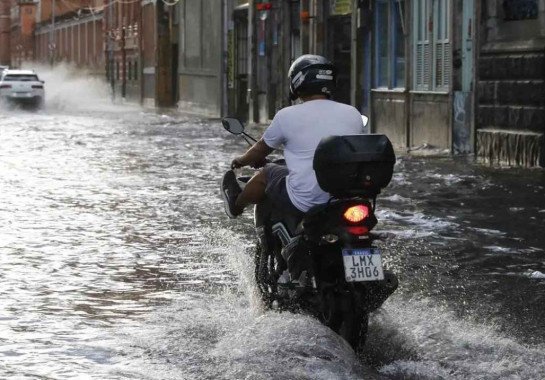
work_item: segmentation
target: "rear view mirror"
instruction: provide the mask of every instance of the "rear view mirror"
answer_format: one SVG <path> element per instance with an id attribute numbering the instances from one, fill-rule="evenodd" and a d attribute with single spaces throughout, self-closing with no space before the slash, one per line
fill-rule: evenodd
<path id="1" fill-rule="evenodd" d="M 235 118 L 226 117 L 228 118 L 222 118 L 222 124 L 225 129 L 229 132 L 235 135 L 239 135 L 243 133 L 244 131 L 244 127 L 241 121 Z"/>
<path id="2" fill-rule="evenodd" d="M 372 131 L 370 131 L 369 119 L 367 116 L 363 115 L 361 115 L 363 124 L 363 132 L 364 134 L 368 134 Z"/>

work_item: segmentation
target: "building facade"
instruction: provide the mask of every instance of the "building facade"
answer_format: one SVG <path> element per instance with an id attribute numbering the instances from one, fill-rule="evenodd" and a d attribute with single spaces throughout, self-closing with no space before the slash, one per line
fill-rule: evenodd
<path id="1" fill-rule="evenodd" d="M 461 1 L 449 0 L 378 0 L 369 2 L 372 24 L 370 28 L 370 40 L 371 72 L 369 76 L 371 120 L 374 132 L 386 133 L 397 148 L 411 150 L 421 148 L 431 148 L 467 153 L 471 152 L 471 132 L 461 133 L 454 137 L 454 100 L 461 96 L 464 114 L 471 113 L 472 85 L 471 79 L 465 81 L 467 87 L 462 88 L 461 76 L 468 64 L 467 74 L 472 74 L 471 63 L 466 63 L 474 53 L 470 48 L 463 49 L 461 41 L 472 41 L 473 34 L 468 31 L 473 30 L 474 5 L 472 0 Z M 471 120 L 462 120 L 463 128 L 471 129 Z"/>
<path id="2" fill-rule="evenodd" d="M 104 11 L 104 31 L 105 35 L 104 50 L 106 65 L 106 77 L 111 86 L 114 96 L 139 102 L 147 106 L 160 107 L 171 107 L 175 105 L 177 100 L 177 77 L 175 73 L 177 64 L 177 28 L 175 16 L 177 7 L 173 4 L 160 0 L 144 0 L 136 2 L 121 2 L 113 0 L 105 0 Z"/>
<path id="3" fill-rule="evenodd" d="M 102 12 L 103 6 L 103 1 L 88 1 L 74 5 L 67 2 L 58 2 L 50 0 L 41 0 L 38 4 L 38 20 L 34 33 L 34 48 L 35 60 L 39 62 L 53 64 L 61 62 L 71 64 L 79 68 L 88 70 L 96 75 L 102 74 L 104 69 L 103 51 L 103 16 Z"/>
<path id="4" fill-rule="evenodd" d="M 287 75 L 291 62 L 303 53 L 319 54 L 328 57 L 338 68 L 338 85 L 332 99 L 353 105 L 363 114 L 370 116 L 371 132 L 387 134 L 399 151 L 423 150 L 475 155 L 484 161 L 525 166 L 544 165 L 545 97 L 545 0 L 172 0 L 119 1 L 115 0 L 13 0 L 11 8 L 0 7 L 0 41 L 10 41 L 0 47 L 0 60 L 5 63 L 8 49 L 12 66 L 27 60 L 55 62 L 66 61 L 106 76 L 114 95 L 158 107 L 178 106 L 180 110 L 216 117 L 230 114 L 252 122 L 268 122 L 280 108 L 289 105 Z"/>
<path id="5" fill-rule="evenodd" d="M 224 11 L 223 6 L 225 2 L 221 0 L 181 0 L 178 6 L 179 18 L 179 52 L 177 69 L 179 98 L 178 106 L 184 110 L 212 116 L 218 116 L 222 114 L 223 105 L 225 97 L 224 85 L 225 79 L 223 74 L 224 30 Z"/>
<path id="6" fill-rule="evenodd" d="M 14 67 L 19 67 L 30 62 L 54 63 L 65 62 L 73 64 L 79 67 L 92 68 L 96 71 L 103 67 L 102 56 L 102 19 L 101 12 L 102 0 L 65 1 L 45 0 L 15 0 L 8 6 L 10 14 L 9 29 L 5 27 L 5 4 L 10 2 L 3 2 L 0 6 L 0 24 L 4 25 L 1 36 L 2 42 L 9 41 L 0 45 L 0 51 L 4 57 L 3 61 Z"/>

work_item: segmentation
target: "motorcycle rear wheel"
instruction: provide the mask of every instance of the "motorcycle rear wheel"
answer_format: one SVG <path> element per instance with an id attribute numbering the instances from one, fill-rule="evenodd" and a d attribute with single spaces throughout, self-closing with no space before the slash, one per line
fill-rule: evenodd
<path id="1" fill-rule="evenodd" d="M 364 347 L 368 329 L 368 314 L 359 301 L 358 295 L 353 293 L 339 295 L 337 292 L 329 291 L 322 296 L 322 308 L 320 316 L 320 320 L 347 341 L 356 352 L 360 351 Z"/>
<path id="2" fill-rule="evenodd" d="M 272 305 L 276 297 L 277 290 L 275 281 L 273 281 L 273 274 L 270 269 L 274 262 L 271 263 L 271 260 L 274 260 L 274 255 L 268 255 L 258 241 L 256 245 L 254 260 L 255 270 L 254 274 L 257 286 L 266 308 L 272 308 Z"/>

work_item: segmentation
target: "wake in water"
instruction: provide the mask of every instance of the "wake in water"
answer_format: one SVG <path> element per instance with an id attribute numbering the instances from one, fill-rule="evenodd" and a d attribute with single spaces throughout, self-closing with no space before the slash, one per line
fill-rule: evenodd
<path id="1" fill-rule="evenodd" d="M 227 230 L 205 232 L 209 239 L 208 243 L 199 248 L 203 252 L 218 251 L 217 242 L 222 241 L 221 250 L 225 257 L 229 268 L 237 274 L 238 284 L 218 292 L 211 289 L 211 293 L 185 292 L 181 299 L 157 313 L 148 324 L 149 330 L 125 331 L 126 336 L 130 338 L 130 345 L 137 350 L 130 355 L 141 356 L 144 362 L 142 366 L 129 368 L 121 363 L 118 367 L 119 372 L 129 377 L 156 379 L 279 379 L 346 379 L 375 378 L 377 374 L 359 362 L 349 345 L 336 334 L 313 318 L 286 312 L 264 311 L 258 298 L 253 276 L 253 266 L 249 252 L 253 249 L 245 244 L 240 237 Z M 128 363 L 134 364 L 134 357 L 128 359 Z"/>
<path id="2" fill-rule="evenodd" d="M 449 310 L 435 305 L 431 299 L 413 300 L 405 300 L 398 296 L 385 303 L 382 311 L 374 315 L 371 321 L 368 343 L 368 354 L 371 360 L 382 363 L 380 372 L 390 378 L 399 379 L 501 379 L 509 378 L 518 379 L 541 379 L 545 373 L 545 346 L 525 346 L 510 338 L 505 337 L 495 329 L 494 325 L 487 325 L 485 321 L 472 322 L 459 319 Z"/>
<path id="3" fill-rule="evenodd" d="M 118 368 L 125 376 L 154 379 L 345 379 L 367 379 L 380 378 L 403 379 L 489 379 L 509 378 L 537 379 L 545 372 L 545 350 L 541 347 L 524 346 L 511 339 L 504 337 L 491 326 L 459 319 L 453 312 L 435 305 L 431 299 L 409 300 L 399 295 L 387 300 L 382 309 L 372 315 L 366 349 L 362 357 L 358 358 L 347 343 L 337 335 L 313 318 L 305 315 L 263 310 L 257 296 L 249 247 L 241 238 L 226 230 L 207 231 L 210 242 L 199 248 L 204 252 L 218 249 L 217 242 L 222 241 L 221 251 L 227 259 L 227 266 L 237 274 L 238 283 L 219 292 L 185 292 L 182 299 L 155 314 L 149 322 L 150 330 L 126 331 L 136 351 L 128 354 L 140 356 L 144 362 L 138 369 L 128 368 L 121 364 Z M 134 357 L 127 360 L 134 365 Z"/>

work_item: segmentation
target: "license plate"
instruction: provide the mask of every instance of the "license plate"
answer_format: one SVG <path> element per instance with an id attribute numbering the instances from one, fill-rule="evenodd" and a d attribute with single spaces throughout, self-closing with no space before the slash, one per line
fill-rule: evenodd
<path id="1" fill-rule="evenodd" d="M 15 97 L 30 97 L 31 95 L 30 93 L 26 92 L 17 92 L 13 95 L 15 95 Z"/>
<path id="2" fill-rule="evenodd" d="M 343 249 L 342 253 L 345 271 L 345 278 L 347 282 L 375 281 L 384 279 L 383 269 L 381 259 L 381 254 L 379 248 L 364 248 L 360 249 Z"/>

